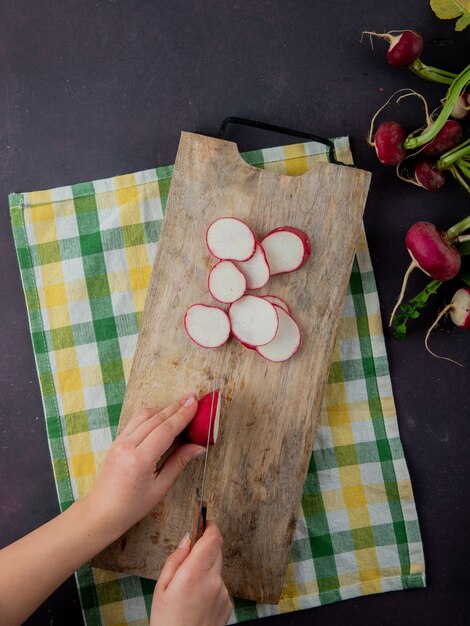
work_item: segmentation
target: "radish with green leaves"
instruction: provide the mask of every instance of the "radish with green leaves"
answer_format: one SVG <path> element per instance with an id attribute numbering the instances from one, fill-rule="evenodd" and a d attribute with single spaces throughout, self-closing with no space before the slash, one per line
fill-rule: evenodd
<path id="1" fill-rule="evenodd" d="M 390 317 L 389 326 L 392 325 L 394 315 L 403 299 L 409 276 L 414 269 L 418 268 L 433 279 L 444 281 L 449 280 L 456 276 L 460 269 L 461 263 L 461 257 L 448 234 L 440 231 L 432 224 L 428 222 L 417 222 L 411 226 L 406 235 L 405 240 L 406 246 L 412 260 L 405 274 L 400 294 Z"/>
<path id="2" fill-rule="evenodd" d="M 460 123 L 455 120 L 447 120 L 433 140 L 431 141 L 422 148 L 421 153 L 426 156 L 431 157 L 439 156 L 458 145 L 460 143 L 462 136 L 462 127 Z"/>
<path id="3" fill-rule="evenodd" d="M 376 153 L 379 160 L 384 166 L 395 166 L 402 162 L 406 156 L 406 151 L 402 144 L 406 138 L 407 133 L 399 123 L 392 121 L 388 121 L 381 124 L 376 131 L 372 142 L 372 136 L 369 137 L 369 145 L 375 147 Z"/>
<path id="4" fill-rule="evenodd" d="M 431 332 L 438 324 L 440 320 L 445 314 L 450 313 L 451 321 L 458 327 L 464 330 L 470 330 L 470 287 L 462 287 L 454 295 L 450 304 L 443 308 L 432 325 L 427 332 L 425 339 L 425 347 L 433 356 L 453 362 L 461 366 L 461 364 L 447 357 L 439 356 L 429 349 L 428 342 Z"/>
<path id="5" fill-rule="evenodd" d="M 437 191 L 442 188 L 446 181 L 444 172 L 437 168 L 435 164 L 428 160 L 418 161 L 415 166 L 415 180 L 417 181 L 418 185 L 429 191 Z"/>
<path id="6" fill-rule="evenodd" d="M 379 33 L 368 31 L 364 31 L 362 35 L 366 34 L 387 40 L 389 44 L 389 48 L 386 55 L 388 63 L 395 67 L 409 67 L 414 61 L 420 57 L 423 49 L 423 41 L 422 37 L 418 32 L 411 30 L 405 30 L 401 31 L 397 30 L 386 33 Z"/>

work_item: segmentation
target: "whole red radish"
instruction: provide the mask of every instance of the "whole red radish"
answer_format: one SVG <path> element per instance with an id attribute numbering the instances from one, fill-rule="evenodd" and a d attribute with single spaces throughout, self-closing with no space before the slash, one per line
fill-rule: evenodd
<path id="1" fill-rule="evenodd" d="M 410 227 L 405 238 L 405 243 L 412 260 L 405 274 L 400 294 L 390 317 L 389 326 L 392 325 L 394 315 L 403 298 L 408 280 L 412 271 L 417 268 L 435 280 L 447 281 L 456 276 L 460 269 L 461 259 L 459 252 L 448 240 L 445 232 L 438 231 L 435 225 L 428 222 L 417 222 Z"/>
<path id="2" fill-rule="evenodd" d="M 450 316 L 454 324 L 461 329 L 468 330 L 470 329 L 470 287 L 462 287 L 454 295 L 450 303 L 441 311 L 432 325 L 427 332 L 425 339 L 425 347 L 433 356 L 454 362 L 460 365 L 461 364 L 447 357 L 443 357 L 436 354 L 429 349 L 428 342 L 429 337 L 432 331 L 437 325 L 442 317 L 448 312 L 450 312 Z"/>
<path id="3" fill-rule="evenodd" d="M 406 132 L 401 125 L 393 121 L 389 121 L 383 123 L 378 127 L 372 144 L 375 148 L 378 159 L 383 165 L 390 166 L 396 166 L 406 157 L 406 151 L 402 144 L 407 136 Z"/>
<path id="4" fill-rule="evenodd" d="M 273 275 L 292 272 L 302 267 L 309 259 L 311 252 L 311 244 L 308 235 L 299 228 L 291 226 L 282 226 L 271 231 L 265 236 L 261 242 L 263 248 L 270 268 L 270 274 Z"/>
<path id="5" fill-rule="evenodd" d="M 459 122 L 455 120 L 447 120 L 440 131 L 432 141 L 425 145 L 421 151 L 423 155 L 432 157 L 434 156 L 438 156 L 456 146 L 460 143 L 462 136 L 462 128 Z"/>
<path id="6" fill-rule="evenodd" d="M 213 393 L 211 392 L 202 397 L 198 402 L 198 407 L 195 415 L 185 430 L 185 435 L 190 442 L 206 447 L 209 439 L 209 445 L 214 445 L 217 440 L 219 429 L 219 421 L 222 399 L 220 388 Z M 210 427 L 210 437 L 209 434 L 209 425 Z"/>
<path id="7" fill-rule="evenodd" d="M 415 171 L 415 179 L 423 188 L 429 191 L 438 191 L 445 183 L 445 175 L 443 171 L 437 168 L 435 164 L 428 160 L 416 162 Z"/>
<path id="8" fill-rule="evenodd" d="M 386 39 L 389 43 L 389 48 L 387 52 L 387 60 L 389 64 L 395 67 L 409 67 L 414 61 L 420 57 L 423 49 L 423 40 L 421 36 L 418 32 L 411 30 L 405 30 L 403 31 L 392 31 L 384 34 L 367 31 L 363 33 Z"/>

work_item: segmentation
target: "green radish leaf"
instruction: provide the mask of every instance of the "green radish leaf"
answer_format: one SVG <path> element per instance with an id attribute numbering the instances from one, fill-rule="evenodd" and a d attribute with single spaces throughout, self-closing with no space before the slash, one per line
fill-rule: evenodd
<path id="1" fill-rule="evenodd" d="M 464 256 L 470 255 L 470 240 L 461 243 L 458 247 L 459 255 Z"/>
<path id="2" fill-rule="evenodd" d="M 465 258 L 463 259 L 462 260 L 462 265 L 458 276 L 466 285 L 470 286 L 470 258 Z M 464 242 L 470 244 L 470 241 L 466 242 Z"/>
<path id="3" fill-rule="evenodd" d="M 409 319 L 415 319 L 419 317 L 421 310 L 426 306 L 427 302 L 431 295 L 435 294 L 443 281 L 433 280 L 426 285 L 426 287 L 418 295 L 411 299 L 405 304 L 399 305 L 402 313 L 394 315 L 393 322 L 395 327 L 394 336 L 399 339 L 403 339 L 406 337 L 407 329 L 407 323 Z"/>
<path id="4" fill-rule="evenodd" d="M 430 5 L 434 13 L 441 19 L 449 19 L 460 18 L 457 22 L 455 28 L 458 31 L 463 31 L 470 22 L 470 0 L 430 0 Z"/>

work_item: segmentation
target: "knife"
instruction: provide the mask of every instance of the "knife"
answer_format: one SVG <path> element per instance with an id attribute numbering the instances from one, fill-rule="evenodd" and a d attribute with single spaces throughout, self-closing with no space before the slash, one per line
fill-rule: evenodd
<path id="1" fill-rule="evenodd" d="M 206 476 L 208 461 L 208 457 L 214 410 L 215 395 L 218 388 L 216 384 L 212 392 L 210 416 L 204 463 L 201 485 L 200 490 L 196 489 L 196 495 L 197 499 L 194 518 L 192 538 L 192 547 L 198 539 L 200 539 L 206 528 L 207 510 L 207 504 L 204 499 Z"/>

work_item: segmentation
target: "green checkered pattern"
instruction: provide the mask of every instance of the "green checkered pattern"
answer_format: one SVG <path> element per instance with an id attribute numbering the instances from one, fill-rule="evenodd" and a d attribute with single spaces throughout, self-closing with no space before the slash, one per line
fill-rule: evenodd
<path id="1" fill-rule="evenodd" d="M 58 496 L 62 510 L 88 492 L 116 432 L 172 175 L 171 166 L 113 178 L 38 192 L 10 195 L 10 208 L 13 231 L 24 288 Z M 237 599 L 230 623 L 321 605 L 366 594 L 425 586 L 422 543 L 410 480 L 399 435 L 380 316 L 379 301 L 364 232 L 356 254 L 303 497 L 280 605 L 263 605 Z M 147 624 L 154 582 L 92 568 L 86 563 L 76 575 L 86 625 Z M 328 158 L 324 146 L 311 142 L 242 154 L 250 164 L 286 174 L 301 174 Z M 346 137 L 333 140 L 339 161 L 352 162 Z"/>

